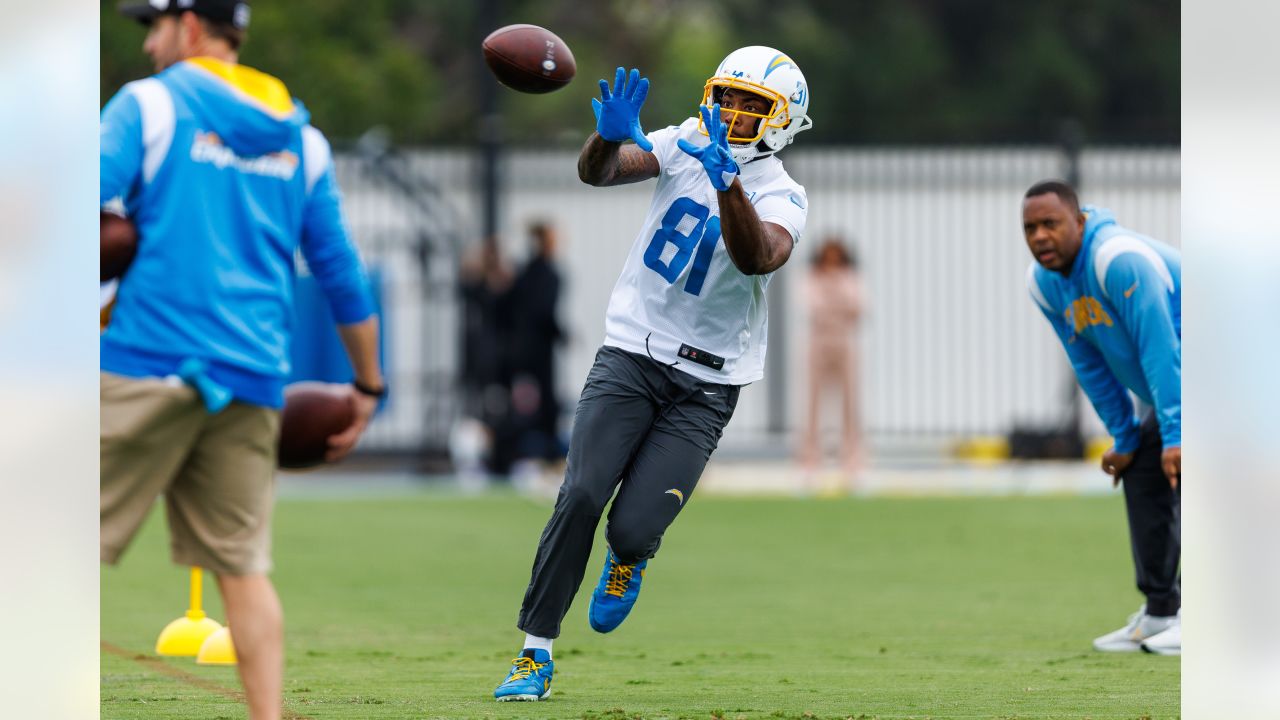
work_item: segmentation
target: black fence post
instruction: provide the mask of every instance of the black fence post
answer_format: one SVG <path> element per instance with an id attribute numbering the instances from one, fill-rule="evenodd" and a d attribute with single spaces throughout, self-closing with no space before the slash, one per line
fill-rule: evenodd
<path id="1" fill-rule="evenodd" d="M 478 104 L 480 116 L 479 161 L 478 179 L 482 208 L 481 226 L 483 243 L 497 244 L 500 210 L 499 205 L 500 183 L 499 168 L 503 145 L 503 124 L 499 106 L 498 85 L 487 73 L 477 51 L 476 57 Z M 501 14 L 501 0 L 481 0 L 478 4 L 476 47 L 480 45 L 484 37 L 497 28 Z"/>

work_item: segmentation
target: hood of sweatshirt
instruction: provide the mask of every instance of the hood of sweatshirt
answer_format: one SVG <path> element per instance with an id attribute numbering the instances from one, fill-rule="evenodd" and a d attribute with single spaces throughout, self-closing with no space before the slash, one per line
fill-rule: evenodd
<path id="1" fill-rule="evenodd" d="M 1116 225 L 1114 213 L 1107 209 L 1085 204 L 1080 209 L 1086 215 L 1086 220 L 1080 249 L 1072 266 L 1071 277 L 1077 276 L 1083 269 L 1088 260 L 1089 250 L 1099 234 L 1105 228 Z"/>
<path id="2" fill-rule="evenodd" d="M 249 67 L 206 57 L 197 57 L 179 63 L 161 73 L 160 78 L 183 94 L 184 98 L 209 125 L 205 131 L 216 133 L 220 141 L 241 157 L 255 157 L 280 150 L 288 146 L 309 121 L 309 113 L 301 103 L 291 97 L 285 85 L 279 79 Z"/>

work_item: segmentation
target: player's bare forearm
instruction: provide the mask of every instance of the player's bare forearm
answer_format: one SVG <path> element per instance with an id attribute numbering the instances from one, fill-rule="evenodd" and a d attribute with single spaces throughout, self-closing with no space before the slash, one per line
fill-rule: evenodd
<path id="1" fill-rule="evenodd" d="M 612 174 L 616 165 L 621 143 L 608 142 L 603 140 L 598 134 L 593 132 L 589 137 L 581 151 L 578 161 L 578 171 L 580 179 L 585 183 L 596 187 L 605 185 Z"/>
<path id="2" fill-rule="evenodd" d="M 620 143 L 605 141 L 598 134 L 593 132 L 584 145 L 578 161 L 579 178 L 585 183 L 598 187 L 619 185 L 637 182 L 656 177 L 660 170 L 657 159 L 653 154 L 633 145 L 624 146 Z"/>
<path id="3" fill-rule="evenodd" d="M 382 388 L 384 383 L 379 360 L 379 322 L 377 314 L 362 321 L 338 326 L 339 334 L 352 365 L 355 375 L 355 379 L 365 386 L 371 388 Z"/>
<path id="4" fill-rule="evenodd" d="M 366 388 L 375 389 L 385 389 L 379 361 L 379 320 L 376 314 L 363 321 L 338 325 L 339 334 L 352 365 L 356 381 Z M 347 391 L 354 411 L 351 424 L 343 431 L 328 438 L 325 458 L 327 462 L 337 462 L 354 449 L 361 435 L 376 411 L 379 402 L 377 398 L 360 391 L 349 385 Z"/>
<path id="5" fill-rule="evenodd" d="M 740 180 L 736 179 L 727 191 L 718 191 L 720 212 L 721 232 L 730 258 L 738 269 L 745 274 L 751 275 L 766 274 L 780 268 L 789 258 L 794 244 L 789 232 L 778 224 L 762 222 L 744 191 Z"/>

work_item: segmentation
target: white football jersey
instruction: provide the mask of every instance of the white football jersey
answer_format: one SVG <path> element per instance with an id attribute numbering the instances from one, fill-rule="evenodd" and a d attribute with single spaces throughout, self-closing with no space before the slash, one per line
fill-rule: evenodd
<path id="1" fill-rule="evenodd" d="M 701 147 L 709 142 L 698 130 L 698 118 L 690 118 L 679 126 L 662 129 L 647 135 L 661 168 L 651 206 L 611 296 L 606 316 L 605 345 L 644 354 L 708 382 L 741 385 L 763 378 L 767 328 L 766 289 L 772 275 L 745 275 L 732 263 L 721 239 L 718 197 L 700 162 L 678 148 L 679 137 Z M 806 229 L 807 201 L 804 188 L 789 177 L 775 155 L 741 166 L 740 180 L 761 221 L 774 223 L 788 230 L 796 243 Z"/>

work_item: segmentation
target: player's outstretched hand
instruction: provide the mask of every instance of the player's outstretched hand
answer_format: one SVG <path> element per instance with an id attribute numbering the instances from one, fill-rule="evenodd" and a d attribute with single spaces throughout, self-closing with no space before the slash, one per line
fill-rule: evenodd
<path id="1" fill-rule="evenodd" d="M 597 123 L 596 132 L 603 139 L 609 142 L 622 142 L 630 138 L 644 151 L 651 151 L 653 146 L 646 138 L 639 121 L 639 111 L 647 95 L 649 84 L 648 78 L 640 78 L 638 69 L 631 69 L 629 78 L 624 68 L 618 67 L 612 91 L 606 80 L 600 79 L 601 99 L 592 99 L 592 104 Z"/>
<path id="2" fill-rule="evenodd" d="M 728 191 L 740 171 L 732 156 L 727 138 L 729 129 L 721 117 L 720 106 L 717 104 L 709 108 L 705 105 L 699 106 L 704 125 L 707 129 L 711 143 L 700 148 L 683 139 L 678 140 L 678 145 L 681 150 L 701 162 L 713 186 L 717 191 Z"/>

